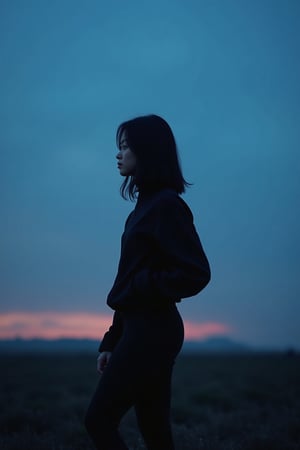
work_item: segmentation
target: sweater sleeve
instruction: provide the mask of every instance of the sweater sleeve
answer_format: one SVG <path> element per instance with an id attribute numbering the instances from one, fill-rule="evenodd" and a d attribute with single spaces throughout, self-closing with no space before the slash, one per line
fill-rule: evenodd
<path id="1" fill-rule="evenodd" d="M 122 327 L 122 321 L 121 316 L 119 312 L 115 311 L 113 316 L 113 320 L 112 324 L 107 332 L 105 333 L 98 350 L 100 352 L 107 351 L 112 352 L 121 337 L 123 325 Z"/>
<path id="2" fill-rule="evenodd" d="M 210 280 L 210 269 L 208 261 L 193 223 L 193 217 L 191 211 L 182 199 L 178 197 L 172 197 L 165 199 L 159 203 L 154 215 L 155 231 L 155 238 L 159 251 L 157 255 L 157 259 L 163 261 L 167 261 L 162 269 L 148 268 L 144 268 L 135 274 L 133 281 L 133 289 L 136 296 L 147 301 L 158 301 L 162 298 L 178 301 L 182 298 L 194 296 L 198 293 L 207 285 Z"/>

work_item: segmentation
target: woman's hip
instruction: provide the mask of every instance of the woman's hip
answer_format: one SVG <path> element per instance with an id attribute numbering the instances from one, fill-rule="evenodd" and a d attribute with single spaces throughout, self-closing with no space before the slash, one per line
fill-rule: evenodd
<path id="1" fill-rule="evenodd" d="M 160 354 L 162 358 L 175 357 L 179 352 L 182 346 L 184 338 L 184 327 L 182 319 L 175 304 L 166 311 L 152 312 L 130 312 L 122 313 L 123 329 L 123 333 L 120 342 L 122 346 L 128 347 L 141 353 L 150 352 L 153 356 L 155 351 L 157 358 Z"/>

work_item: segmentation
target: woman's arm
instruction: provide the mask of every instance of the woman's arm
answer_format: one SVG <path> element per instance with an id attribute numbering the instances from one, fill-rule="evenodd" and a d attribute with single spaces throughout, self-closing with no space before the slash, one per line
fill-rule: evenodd
<path id="1" fill-rule="evenodd" d="M 105 333 L 98 350 L 100 352 L 112 352 L 119 340 L 121 336 L 123 327 L 122 324 L 122 320 L 119 312 L 115 311 L 113 316 L 113 320 L 112 324 L 107 332 Z"/>
<path id="2" fill-rule="evenodd" d="M 162 199 L 155 211 L 155 237 L 158 244 L 159 252 L 157 258 L 168 262 L 166 266 L 162 270 L 158 269 L 144 268 L 134 275 L 132 287 L 134 292 L 134 296 L 146 301 L 155 301 L 155 299 L 164 298 L 175 299 L 180 300 L 181 298 L 193 296 L 200 292 L 210 281 L 210 267 L 199 238 L 193 223 L 193 217 L 191 211 L 181 198 L 174 196 Z"/>

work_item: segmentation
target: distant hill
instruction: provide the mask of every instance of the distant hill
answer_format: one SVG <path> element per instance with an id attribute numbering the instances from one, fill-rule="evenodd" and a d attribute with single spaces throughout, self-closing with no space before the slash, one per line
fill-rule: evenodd
<path id="1" fill-rule="evenodd" d="M 15 338 L 17 339 L 5 340 L 0 340 L 0 352 L 10 353 L 11 352 L 97 352 L 100 342 L 95 340 L 87 339 L 65 339 L 67 338 L 53 340 L 39 339 L 27 339 Z M 199 341 L 185 341 L 182 351 L 190 353 L 199 352 L 243 352 L 252 350 L 249 346 L 232 340 L 226 337 L 212 337 L 205 340 Z"/>
<path id="2" fill-rule="evenodd" d="M 192 352 L 244 352 L 254 350 L 254 349 L 244 343 L 238 342 L 226 337 L 222 337 L 216 336 L 218 337 L 212 337 L 205 340 L 197 341 L 186 341 L 183 346 L 183 351 L 191 353 Z"/>
<path id="3" fill-rule="evenodd" d="M 99 344 L 99 342 L 95 340 L 87 339 L 80 339 L 64 338 L 52 340 L 42 339 L 37 338 L 33 339 L 29 339 L 15 338 L 17 339 L 5 340 L 0 340 L 0 352 L 88 352 L 97 352 Z"/>

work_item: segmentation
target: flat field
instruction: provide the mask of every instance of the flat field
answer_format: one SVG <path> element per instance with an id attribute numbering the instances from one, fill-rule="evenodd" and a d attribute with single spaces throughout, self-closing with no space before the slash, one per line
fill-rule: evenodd
<path id="1" fill-rule="evenodd" d="M 177 450 L 300 450 L 300 355 L 270 354 L 249 354 L 241 355 L 204 354 L 179 356 L 175 367 L 173 389 L 172 421 Z M 26 354 L 0 355 L 1 360 L 0 383 L 1 389 L 0 412 L 0 450 L 93 450 L 92 446 L 83 424 L 84 415 L 98 378 L 95 368 L 95 354 Z M 137 429 L 133 412 L 129 411 L 121 426 L 122 433 L 131 450 L 145 450 Z"/>

